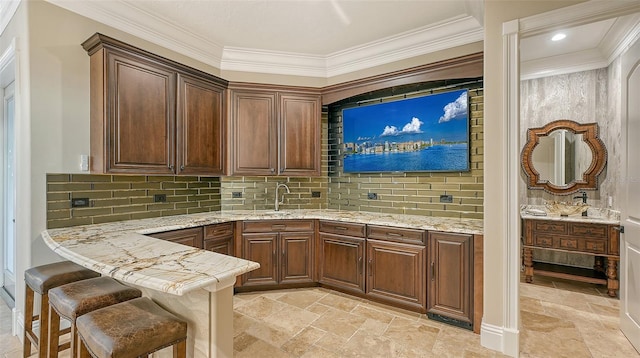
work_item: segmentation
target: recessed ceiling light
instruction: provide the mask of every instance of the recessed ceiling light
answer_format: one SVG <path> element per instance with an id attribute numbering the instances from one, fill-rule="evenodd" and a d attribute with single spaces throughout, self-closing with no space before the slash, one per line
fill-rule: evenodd
<path id="1" fill-rule="evenodd" d="M 559 33 L 555 35 L 554 35 L 551 40 L 554 41 L 558 41 L 562 40 L 567 37 L 566 36 L 564 33 Z"/>

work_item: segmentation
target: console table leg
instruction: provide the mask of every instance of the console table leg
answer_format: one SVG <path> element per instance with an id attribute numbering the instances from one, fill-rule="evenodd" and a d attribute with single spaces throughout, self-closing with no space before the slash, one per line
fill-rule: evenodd
<path id="1" fill-rule="evenodd" d="M 604 257 L 600 256 L 595 256 L 594 265 L 594 267 L 593 267 L 596 272 L 600 272 L 604 273 L 605 269 L 604 268 Z"/>
<path id="2" fill-rule="evenodd" d="M 524 248 L 524 256 L 525 276 L 525 280 L 528 284 L 533 282 L 533 249 L 529 248 Z"/>
<path id="3" fill-rule="evenodd" d="M 611 297 L 617 297 L 617 291 L 619 287 L 619 282 L 617 278 L 617 272 L 618 258 L 607 258 L 607 268 L 606 272 L 607 278 L 607 283 L 608 295 Z"/>

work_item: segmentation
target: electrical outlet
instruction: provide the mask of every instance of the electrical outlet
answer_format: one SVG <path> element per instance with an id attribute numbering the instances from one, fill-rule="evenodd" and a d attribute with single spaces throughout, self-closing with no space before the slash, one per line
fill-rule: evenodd
<path id="1" fill-rule="evenodd" d="M 321 192 L 317 191 L 312 191 L 311 194 L 312 198 L 320 198 L 321 196 Z"/>
<path id="2" fill-rule="evenodd" d="M 71 207 L 74 208 L 90 207 L 90 202 L 89 198 L 74 198 L 72 199 L 71 200 Z"/>
<path id="3" fill-rule="evenodd" d="M 452 203 L 453 201 L 453 196 L 451 195 L 440 195 L 440 202 L 443 203 Z"/>
<path id="4" fill-rule="evenodd" d="M 377 200 L 378 198 L 377 193 L 368 193 L 367 196 L 368 199 L 373 200 Z"/>
<path id="5" fill-rule="evenodd" d="M 242 192 L 232 192 L 232 198 L 242 198 Z"/>
<path id="6" fill-rule="evenodd" d="M 167 198 L 166 199 L 166 194 L 154 194 L 153 198 L 154 200 L 154 202 L 166 202 Z"/>

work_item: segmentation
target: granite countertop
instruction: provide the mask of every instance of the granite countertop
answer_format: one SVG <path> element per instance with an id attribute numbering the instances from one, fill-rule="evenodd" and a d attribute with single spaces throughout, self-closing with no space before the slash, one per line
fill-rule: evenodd
<path id="1" fill-rule="evenodd" d="M 588 223 L 601 224 L 607 224 L 620 225 L 620 212 L 614 210 L 598 208 L 589 208 L 587 211 L 587 216 L 581 216 L 581 214 L 572 215 L 564 217 L 557 214 L 551 214 L 547 212 L 544 205 L 523 205 L 521 208 L 521 219 L 547 220 Z M 540 211 L 544 211 L 546 215 L 539 216 L 534 214 Z"/>
<path id="2" fill-rule="evenodd" d="M 150 237 L 145 235 L 154 233 L 240 220 L 303 219 L 318 219 L 469 234 L 482 234 L 482 219 L 463 219 L 331 210 L 244 211 L 212 212 L 116 222 L 46 230 L 41 233 L 44 241 L 54 252 L 71 261 L 124 282 L 176 295 L 182 295 L 192 290 L 209 286 L 259 268 L 258 263 Z"/>

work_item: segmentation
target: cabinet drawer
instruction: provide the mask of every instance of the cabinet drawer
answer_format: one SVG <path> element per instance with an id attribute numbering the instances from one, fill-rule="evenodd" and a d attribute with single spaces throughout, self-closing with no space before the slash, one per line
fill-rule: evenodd
<path id="1" fill-rule="evenodd" d="M 233 235 L 233 222 L 226 223 L 216 224 L 205 226 L 204 235 L 205 240 L 212 239 L 216 239 L 223 238 L 228 236 Z"/>
<path id="2" fill-rule="evenodd" d="M 425 242 L 426 235 L 425 231 L 421 230 L 388 227 L 369 225 L 368 227 L 368 238 L 375 239 L 404 242 L 420 244 L 424 244 Z"/>
<path id="3" fill-rule="evenodd" d="M 606 225 L 583 224 L 581 223 L 572 223 L 569 230 L 571 235 L 581 236 L 585 237 L 608 238 L 608 229 Z"/>
<path id="4" fill-rule="evenodd" d="M 262 221 L 243 221 L 243 232 L 254 232 L 258 233 L 263 232 L 275 232 L 298 231 L 313 231 L 315 227 L 313 220 L 266 220 Z"/>
<path id="5" fill-rule="evenodd" d="M 362 224 L 346 223 L 334 221 L 319 221 L 319 231 L 325 233 L 331 233 L 341 235 L 351 236 L 356 237 L 366 237 L 366 225 Z"/>
<path id="6" fill-rule="evenodd" d="M 534 231 L 539 232 L 544 232 L 560 234 L 567 234 L 567 224 L 563 222 L 547 221 L 538 221 L 536 220 L 534 224 Z"/>
<path id="7" fill-rule="evenodd" d="M 554 241 L 553 236 L 547 235 L 541 234 L 543 235 L 535 235 L 534 238 L 534 245 L 538 247 L 546 247 L 553 248 L 554 246 Z"/>
<path id="8" fill-rule="evenodd" d="M 607 240 L 603 239 L 586 239 L 582 241 L 584 241 L 584 245 L 583 250 L 587 252 L 597 253 L 602 254 L 607 254 Z"/>

